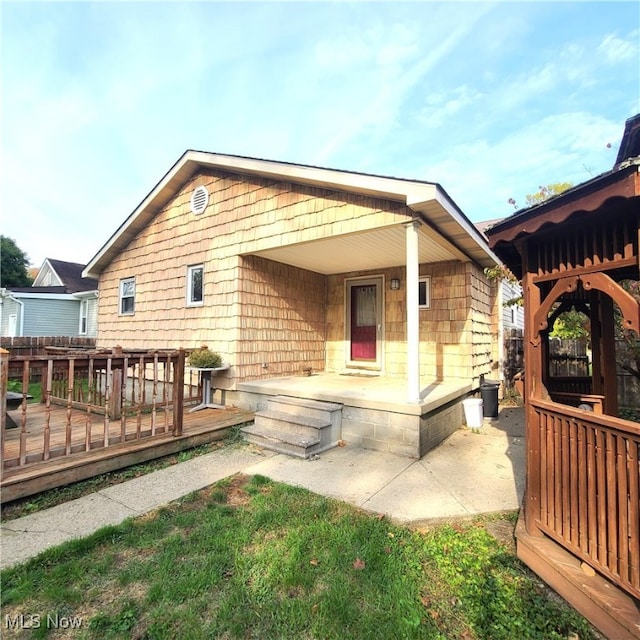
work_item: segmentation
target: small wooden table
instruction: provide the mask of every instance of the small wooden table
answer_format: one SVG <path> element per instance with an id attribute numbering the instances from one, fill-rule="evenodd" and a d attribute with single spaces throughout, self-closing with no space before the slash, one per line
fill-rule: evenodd
<path id="1" fill-rule="evenodd" d="M 8 410 L 16 409 L 21 406 L 23 399 L 23 395 L 24 394 L 10 391 L 7 391 L 6 394 L 6 429 L 18 428 L 18 426 L 8 413 Z M 29 394 L 26 394 L 26 400 L 33 399 L 33 396 Z"/>
<path id="2" fill-rule="evenodd" d="M 202 400 L 200 404 L 190 409 L 189 413 L 208 408 L 219 409 L 225 409 L 225 404 L 217 404 L 212 402 L 212 393 L 216 390 L 212 385 L 213 380 L 218 372 L 227 370 L 230 365 L 223 365 L 225 366 L 214 368 L 203 368 L 191 367 L 191 369 L 199 371 L 201 376 L 202 386 Z"/>

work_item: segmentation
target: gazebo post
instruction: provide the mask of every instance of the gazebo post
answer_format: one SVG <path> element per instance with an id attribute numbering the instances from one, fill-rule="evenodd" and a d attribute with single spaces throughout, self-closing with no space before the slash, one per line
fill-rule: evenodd
<path id="1" fill-rule="evenodd" d="M 535 523 L 540 513 L 541 486 L 540 469 L 538 462 L 540 454 L 540 431 L 539 418 L 529 402 L 530 397 L 540 397 L 540 388 L 542 381 L 542 352 L 541 341 L 535 341 L 534 310 L 539 308 L 541 301 L 541 294 L 540 289 L 533 281 L 534 274 L 529 269 L 528 250 L 524 244 L 521 251 L 523 263 L 523 285 L 525 316 L 524 340 L 525 386 L 525 404 L 527 417 L 526 424 L 526 447 L 527 481 L 525 500 L 525 523 L 527 531 L 530 535 L 542 535 Z"/>
<path id="2" fill-rule="evenodd" d="M 602 395 L 604 395 L 604 412 L 607 414 L 617 416 L 618 412 L 616 350 L 614 312 L 613 301 L 608 295 L 598 292 L 600 300 L 601 325 L 602 333 L 601 339 L 602 343 L 602 376 L 604 384 Z"/>
<path id="3" fill-rule="evenodd" d="M 603 388 L 602 349 L 602 330 L 600 306 L 600 296 L 598 290 L 591 290 L 589 298 L 591 329 L 592 363 L 592 384 L 591 393 L 598 395 L 603 395 L 604 387 Z"/>

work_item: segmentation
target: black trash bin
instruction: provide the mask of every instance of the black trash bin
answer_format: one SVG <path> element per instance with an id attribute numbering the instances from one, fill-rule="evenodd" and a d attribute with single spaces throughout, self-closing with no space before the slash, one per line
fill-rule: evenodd
<path id="1" fill-rule="evenodd" d="M 498 390 L 500 385 L 499 381 L 484 379 L 480 385 L 480 392 L 483 403 L 483 418 L 498 418 Z"/>

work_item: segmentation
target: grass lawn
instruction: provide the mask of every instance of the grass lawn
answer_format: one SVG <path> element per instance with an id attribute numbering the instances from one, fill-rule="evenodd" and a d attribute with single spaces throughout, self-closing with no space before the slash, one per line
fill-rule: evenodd
<path id="1" fill-rule="evenodd" d="M 40 638 L 235 639 L 395 639 L 406 638 L 519 640 L 538 639 L 596 638 L 587 622 L 556 598 L 516 559 L 511 544 L 489 533 L 498 525 L 513 531 L 514 516 L 495 517 L 419 531 L 397 525 L 343 503 L 261 477 L 236 475 L 146 516 L 103 529 L 88 538 L 63 544 L 20 566 L 2 572 L 2 638 Z"/>

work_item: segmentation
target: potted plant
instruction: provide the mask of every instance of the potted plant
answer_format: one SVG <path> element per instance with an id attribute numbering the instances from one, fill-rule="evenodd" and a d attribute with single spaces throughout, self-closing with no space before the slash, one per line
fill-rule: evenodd
<path id="1" fill-rule="evenodd" d="M 191 368 L 198 369 L 219 369 L 224 368 L 222 356 L 218 352 L 210 351 L 206 345 L 202 345 L 200 348 L 191 352 L 188 358 L 188 363 Z"/>

